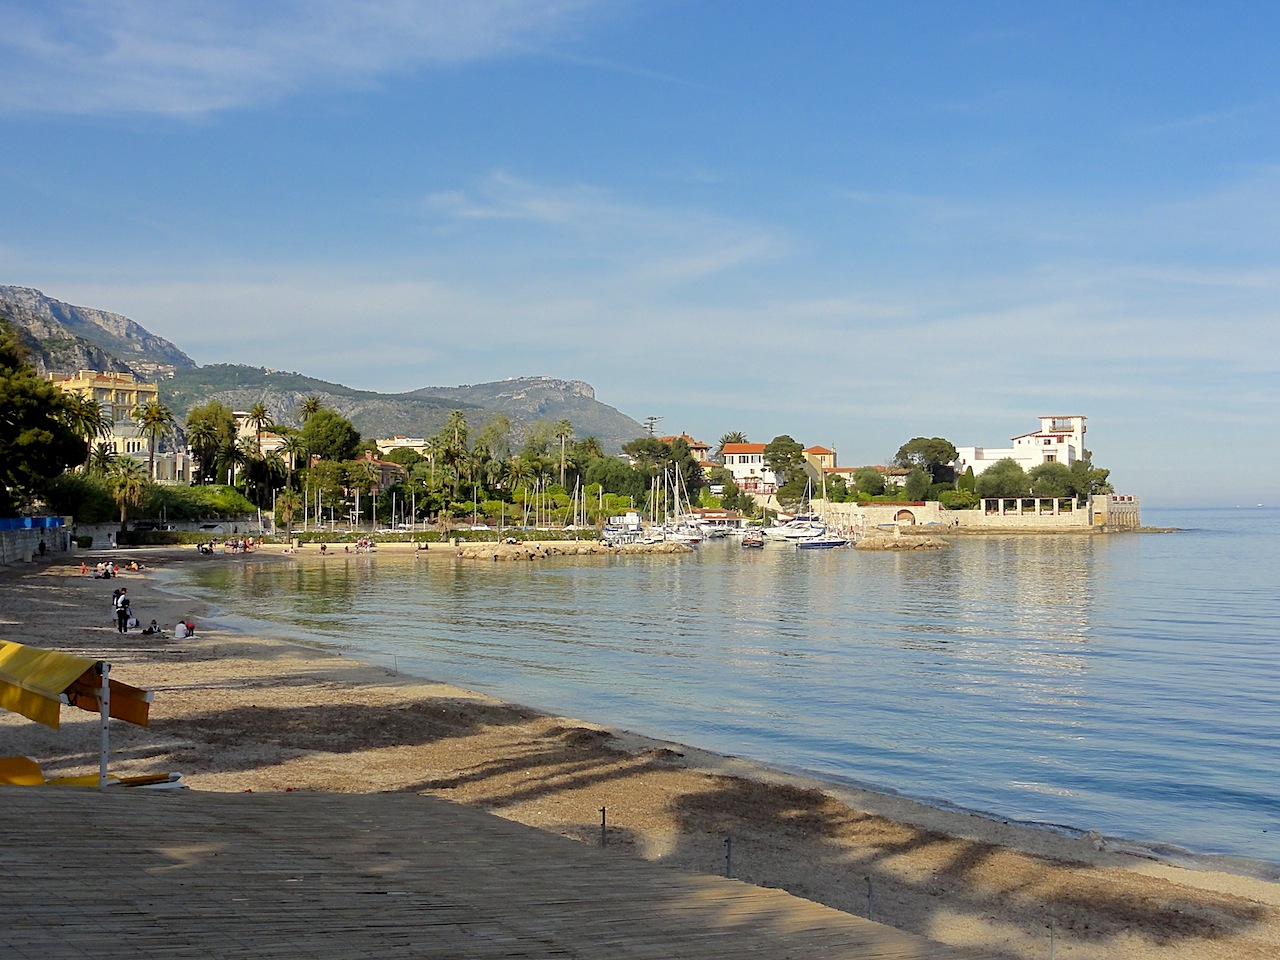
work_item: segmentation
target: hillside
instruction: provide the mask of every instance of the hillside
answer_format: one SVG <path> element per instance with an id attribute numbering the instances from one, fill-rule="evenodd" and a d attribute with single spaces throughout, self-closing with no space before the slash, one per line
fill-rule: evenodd
<path id="1" fill-rule="evenodd" d="M 517 434 L 536 421 L 570 419 L 577 436 L 596 435 L 607 449 L 615 449 L 644 432 L 641 424 L 595 399 L 589 384 L 538 377 L 451 388 L 425 388 L 409 393 L 392 395 L 360 390 L 295 373 L 238 365 L 212 365 L 181 371 L 160 384 L 162 398 L 182 417 L 193 405 L 214 399 L 240 411 L 262 402 L 276 422 L 298 426 L 300 405 L 309 396 L 317 396 L 325 405 L 351 420 L 363 436 L 426 436 L 441 430 L 452 410 L 462 410 L 474 428 L 498 412 L 509 417 Z"/>
<path id="2" fill-rule="evenodd" d="M 112 369 L 90 363 L 77 363 L 68 369 L 64 364 L 80 358 L 80 341 L 97 348 L 145 379 L 157 379 L 177 370 L 195 367 L 194 361 L 171 342 L 155 335 L 125 316 L 96 309 L 71 305 L 47 296 L 37 289 L 16 286 L 0 286 L 0 313 L 7 307 L 13 312 L 15 324 L 26 328 L 44 347 L 42 356 L 53 342 L 63 346 L 42 359 L 47 363 L 53 363 L 57 372 L 69 373 L 82 366 L 88 369 Z"/>
<path id="3" fill-rule="evenodd" d="M 615 451 L 645 431 L 639 422 L 596 400 L 593 388 L 585 382 L 533 377 L 454 387 L 425 387 L 402 395 L 360 390 L 296 373 L 235 364 L 198 365 L 178 347 L 119 314 L 64 303 L 30 287 L 0 286 L 0 318 L 11 321 L 39 372 L 68 374 L 80 369 L 135 373 L 140 379 L 159 382 L 161 399 L 173 409 L 180 422 L 193 405 L 215 399 L 236 410 L 247 410 L 261 402 L 278 424 L 298 426 L 301 403 L 311 395 L 350 420 L 364 437 L 427 436 L 440 431 L 452 410 L 462 410 L 475 429 L 499 412 L 509 418 L 517 436 L 536 421 L 570 420 L 577 437 L 596 436 L 606 450 Z"/>
<path id="4" fill-rule="evenodd" d="M 134 372 L 129 365 L 96 345 L 72 333 L 58 321 L 39 316 L 14 303 L 0 301 L 0 321 L 8 322 L 13 328 L 18 342 L 26 352 L 30 361 L 39 374 L 70 373 L 80 369 L 87 369 L 121 373 Z"/>

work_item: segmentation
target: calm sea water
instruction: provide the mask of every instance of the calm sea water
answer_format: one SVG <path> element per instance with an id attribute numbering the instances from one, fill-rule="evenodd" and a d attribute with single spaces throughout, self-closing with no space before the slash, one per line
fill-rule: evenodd
<path id="1" fill-rule="evenodd" d="M 1273 557 L 1280 531 L 1280 510 L 1146 511 L 1145 522 L 1184 528 L 1165 536 L 959 538 L 953 551 L 926 555 L 808 552 L 771 544 L 762 552 L 714 542 L 685 557 L 582 558 L 509 564 L 424 563 L 388 555 L 330 557 L 323 566 L 218 559 L 186 568 L 176 587 L 214 602 L 228 623 L 341 648 L 358 658 L 490 693 L 504 699 L 821 776 L 1028 822 L 1091 830 L 1145 844 L 1280 863 L 1280 734 L 1275 699 L 1280 690 L 1280 591 Z"/>

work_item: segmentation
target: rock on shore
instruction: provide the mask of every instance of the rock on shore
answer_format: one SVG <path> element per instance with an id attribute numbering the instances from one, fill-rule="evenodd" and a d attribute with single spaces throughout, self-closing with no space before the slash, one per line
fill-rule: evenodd
<path id="1" fill-rule="evenodd" d="M 456 555 L 462 559 L 503 561 L 516 560 L 531 560 L 559 556 L 579 556 L 617 554 L 675 554 L 692 552 L 693 548 L 686 544 L 670 541 L 648 544 L 632 544 L 613 546 L 597 541 L 525 541 L 516 543 L 475 542 L 458 544 Z"/>
<path id="2" fill-rule="evenodd" d="M 911 535 L 896 536 L 888 535 L 871 535 L 860 540 L 855 545 L 855 549 L 870 551 L 896 551 L 941 550 L 952 548 L 953 544 L 949 541 L 939 537 Z"/>

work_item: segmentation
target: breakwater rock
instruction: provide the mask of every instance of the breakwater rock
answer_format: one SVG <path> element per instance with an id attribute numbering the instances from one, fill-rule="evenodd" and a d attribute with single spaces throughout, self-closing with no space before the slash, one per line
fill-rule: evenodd
<path id="1" fill-rule="evenodd" d="M 582 556 L 616 554 L 679 554 L 692 552 L 692 548 L 686 544 L 669 541 L 649 544 L 632 544 L 613 546 L 597 541 L 524 541 L 513 543 L 476 542 L 460 544 L 455 553 L 460 559 L 503 561 L 540 559 L 563 556 Z"/>
<path id="2" fill-rule="evenodd" d="M 859 550 L 874 551 L 925 551 L 949 549 L 953 546 L 951 542 L 940 537 L 907 535 L 900 536 L 882 535 L 872 535 L 859 540 L 854 547 Z"/>

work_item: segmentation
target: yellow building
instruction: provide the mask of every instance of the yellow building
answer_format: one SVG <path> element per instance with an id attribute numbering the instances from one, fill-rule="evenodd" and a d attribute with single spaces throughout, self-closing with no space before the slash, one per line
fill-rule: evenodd
<path id="1" fill-rule="evenodd" d="M 60 389 L 98 402 L 111 428 L 111 434 L 95 442 L 108 444 L 117 455 L 127 455 L 143 461 L 149 460 L 148 442 L 141 432 L 135 419 L 136 411 L 148 404 L 159 400 L 158 385 L 137 380 L 132 373 L 107 372 L 79 370 L 72 376 L 49 374 L 49 380 Z M 184 450 L 176 442 L 168 453 L 156 453 L 156 480 L 172 482 L 188 480 L 189 464 Z"/>

